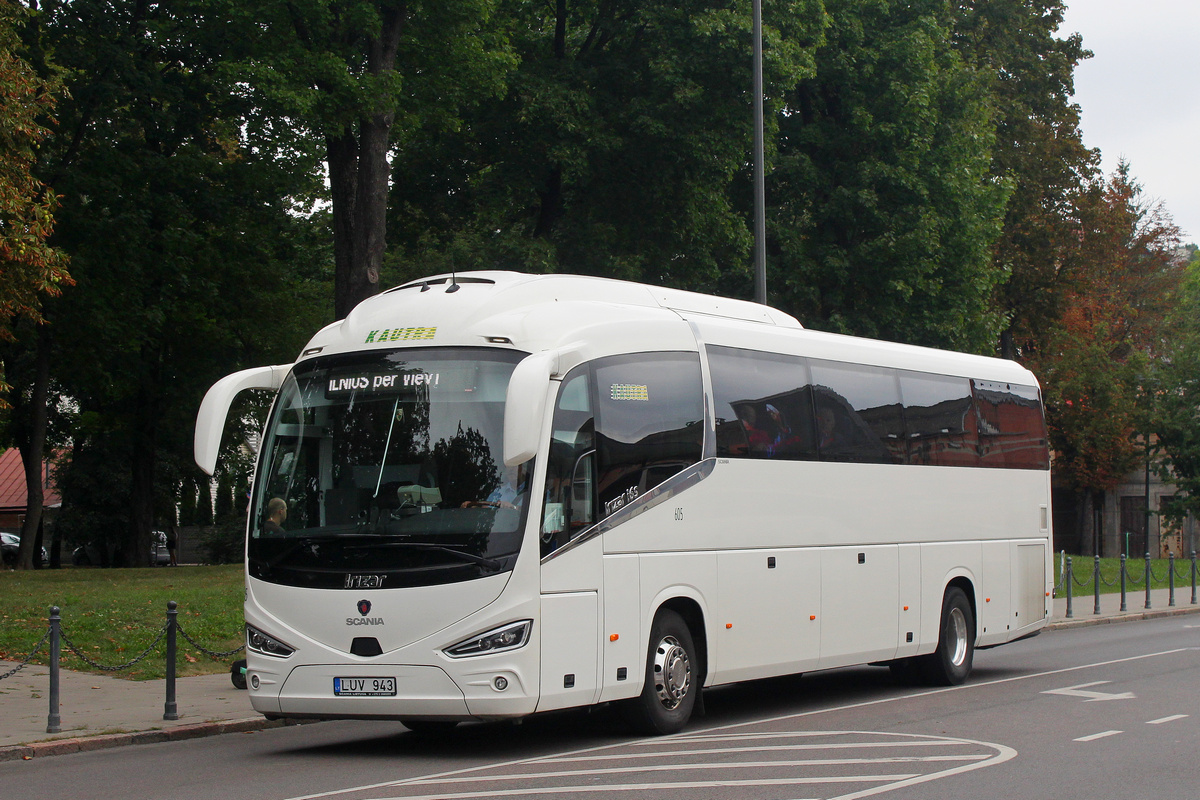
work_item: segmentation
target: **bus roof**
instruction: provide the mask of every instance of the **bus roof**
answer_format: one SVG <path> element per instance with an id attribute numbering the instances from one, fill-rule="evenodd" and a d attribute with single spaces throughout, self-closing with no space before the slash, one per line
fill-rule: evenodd
<path id="1" fill-rule="evenodd" d="M 561 274 L 534 275 L 505 271 L 480 271 L 438 275 L 406 283 L 363 301 L 345 319 L 324 328 L 308 344 L 300 357 L 359 351 L 385 346 L 495 346 L 530 352 L 566 348 L 573 351 L 572 363 L 609 354 L 650 350 L 695 350 L 701 342 L 1015 383 L 1036 384 L 1033 375 L 1013 361 L 807 330 L 790 315 L 757 303 L 604 278 Z"/>

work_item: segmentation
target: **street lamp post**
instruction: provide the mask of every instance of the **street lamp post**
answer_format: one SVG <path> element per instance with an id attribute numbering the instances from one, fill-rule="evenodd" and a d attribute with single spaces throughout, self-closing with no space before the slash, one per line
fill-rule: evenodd
<path id="1" fill-rule="evenodd" d="M 754 173 L 754 235 L 755 301 L 763 304 L 767 303 L 766 282 L 765 229 L 765 175 L 764 152 L 764 118 L 763 97 L 761 0 L 753 0 L 753 15 L 754 63 L 753 67 L 754 123 L 753 167 Z"/>

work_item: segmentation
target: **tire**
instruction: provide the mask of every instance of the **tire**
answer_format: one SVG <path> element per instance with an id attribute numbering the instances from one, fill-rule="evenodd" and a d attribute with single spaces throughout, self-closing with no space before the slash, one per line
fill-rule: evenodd
<path id="1" fill-rule="evenodd" d="M 626 702 L 622 708 L 627 721 L 636 732 L 651 735 L 663 735 L 675 733 L 683 729 L 689 721 L 696 703 L 699 690 L 698 681 L 700 671 L 692 636 L 686 623 L 677 613 L 668 609 L 658 611 L 652 626 L 646 661 L 644 686 L 640 695 Z"/>
<path id="2" fill-rule="evenodd" d="M 975 621 L 971 606 L 964 592 L 956 587 L 950 587 L 945 594 L 941 615 L 939 641 L 936 652 L 922 658 L 920 671 L 928 683 L 939 686 L 961 685 L 971 673 L 975 641 Z"/>
<path id="3" fill-rule="evenodd" d="M 432 720 L 414 720 L 402 719 L 401 723 L 413 733 L 424 736 L 443 736 L 448 734 L 456 727 L 458 723 L 454 721 Z"/>

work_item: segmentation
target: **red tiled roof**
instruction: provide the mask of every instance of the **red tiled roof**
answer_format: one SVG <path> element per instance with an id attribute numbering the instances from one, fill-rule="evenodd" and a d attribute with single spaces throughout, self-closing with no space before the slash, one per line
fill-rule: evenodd
<path id="1" fill-rule="evenodd" d="M 27 504 L 27 495 L 22 461 L 19 450 L 14 448 L 4 451 L 0 457 L 0 509 L 23 511 Z M 61 505 L 61 499 L 49 474 L 48 463 L 43 466 L 43 483 L 44 503 L 46 508 Z"/>

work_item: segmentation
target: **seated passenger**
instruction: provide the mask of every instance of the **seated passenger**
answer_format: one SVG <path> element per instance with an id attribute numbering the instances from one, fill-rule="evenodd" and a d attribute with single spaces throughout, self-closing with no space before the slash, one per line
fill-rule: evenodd
<path id="1" fill-rule="evenodd" d="M 268 501 L 265 521 L 262 526 L 262 535 L 269 537 L 285 536 L 288 532 L 281 526 L 287 516 L 287 503 L 281 498 L 275 497 Z"/>

